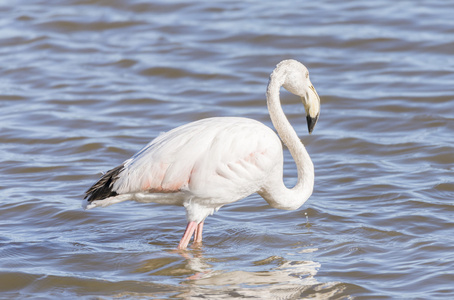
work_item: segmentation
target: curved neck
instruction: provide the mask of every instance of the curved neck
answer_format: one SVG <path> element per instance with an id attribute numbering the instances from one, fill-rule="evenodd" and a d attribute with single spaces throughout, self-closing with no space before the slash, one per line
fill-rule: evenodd
<path id="1" fill-rule="evenodd" d="M 284 185 L 282 176 L 283 174 L 282 168 L 278 178 L 275 178 L 273 185 L 264 189 L 260 194 L 271 206 L 276 208 L 293 210 L 298 208 L 307 201 L 313 190 L 314 180 L 314 169 L 313 164 L 304 146 L 293 128 L 289 122 L 283 111 L 280 100 L 280 89 L 285 81 L 285 71 L 278 68 L 271 74 L 267 90 L 267 104 L 271 120 L 279 136 L 283 142 L 288 148 L 297 166 L 298 178 L 296 185 L 290 190 Z"/>

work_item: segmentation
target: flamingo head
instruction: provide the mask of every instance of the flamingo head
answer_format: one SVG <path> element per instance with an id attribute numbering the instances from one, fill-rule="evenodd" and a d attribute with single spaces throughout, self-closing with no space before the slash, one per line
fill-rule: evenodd
<path id="1" fill-rule="evenodd" d="M 308 69 L 301 63 L 295 60 L 285 60 L 279 64 L 285 71 L 285 79 L 283 85 L 284 88 L 290 92 L 301 97 L 305 109 L 309 133 L 313 133 L 312 132 L 319 117 L 320 111 L 320 98 L 310 80 Z"/>

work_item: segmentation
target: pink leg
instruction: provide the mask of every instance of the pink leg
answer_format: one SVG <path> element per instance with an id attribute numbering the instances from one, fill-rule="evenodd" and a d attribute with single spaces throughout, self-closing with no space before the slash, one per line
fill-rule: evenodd
<path id="1" fill-rule="evenodd" d="M 193 234 L 196 229 L 197 225 L 197 223 L 193 221 L 194 222 L 188 222 L 186 229 L 182 238 L 178 246 L 178 249 L 186 249 Z"/>
<path id="2" fill-rule="evenodd" d="M 203 220 L 202 222 L 198 224 L 196 230 L 195 229 L 194 243 L 201 243 L 202 241 L 202 234 L 204 222 Z"/>

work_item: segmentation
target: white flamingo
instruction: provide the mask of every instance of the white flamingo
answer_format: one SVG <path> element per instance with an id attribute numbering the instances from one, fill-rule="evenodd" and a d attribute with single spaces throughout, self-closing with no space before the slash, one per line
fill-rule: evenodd
<path id="1" fill-rule="evenodd" d="M 220 117 L 204 119 L 181 126 L 158 136 L 131 158 L 119 166 L 107 172 L 86 192 L 86 208 L 102 207 L 128 200 L 146 203 L 150 202 L 185 206 L 188 223 L 183 236 L 178 245 L 178 249 L 185 249 L 194 234 L 194 243 L 200 243 L 202 239 L 202 231 L 205 218 L 212 214 L 224 205 L 234 202 L 256 192 L 262 196 L 272 207 L 281 209 L 294 210 L 302 206 L 312 193 L 314 182 L 314 167 L 309 155 L 282 110 L 279 94 L 281 86 L 290 92 L 301 97 L 305 108 L 309 133 L 311 133 L 319 117 L 320 99 L 310 80 L 307 68 L 296 60 L 285 60 L 278 64 L 270 76 L 266 94 L 268 108 L 271 119 L 279 137 L 268 127 L 253 119 L 233 117 Z M 295 186 L 289 190 L 283 183 L 283 150 L 280 138 L 288 148 L 297 166 L 298 179 Z"/>

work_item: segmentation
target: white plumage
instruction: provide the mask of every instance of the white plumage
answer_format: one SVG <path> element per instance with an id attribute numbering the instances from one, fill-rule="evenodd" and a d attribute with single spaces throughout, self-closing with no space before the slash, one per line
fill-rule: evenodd
<path id="1" fill-rule="evenodd" d="M 201 242 L 203 223 L 206 217 L 224 205 L 241 199 L 257 191 L 273 207 L 284 209 L 296 209 L 304 203 L 312 192 L 314 177 L 313 165 L 304 147 L 283 113 L 279 98 L 279 89 L 282 85 L 289 91 L 302 97 L 307 115 L 309 130 L 311 132 L 318 118 L 321 101 L 310 82 L 307 69 L 299 62 L 292 60 L 287 60 L 280 63 L 270 76 L 267 92 L 268 107 L 273 124 L 295 160 L 298 170 L 298 182 L 293 189 L 287 189 L 283 183 L 283 157 L 281 140 L 270 128 L 255 120 L 245 118 L 225 117 L 204 119 L 181 126 L 158 136 L 140 151 L 120 166 L 108 172 L 94 185 L 87 192 L 88 202 L 86 208 L 109 205 L 128 200 L 185 206 L 187 212 L 188 226 L 184 235 L 179 244 L 180 249 L 185 249 L 195 231 L 194 242 Z"/>

